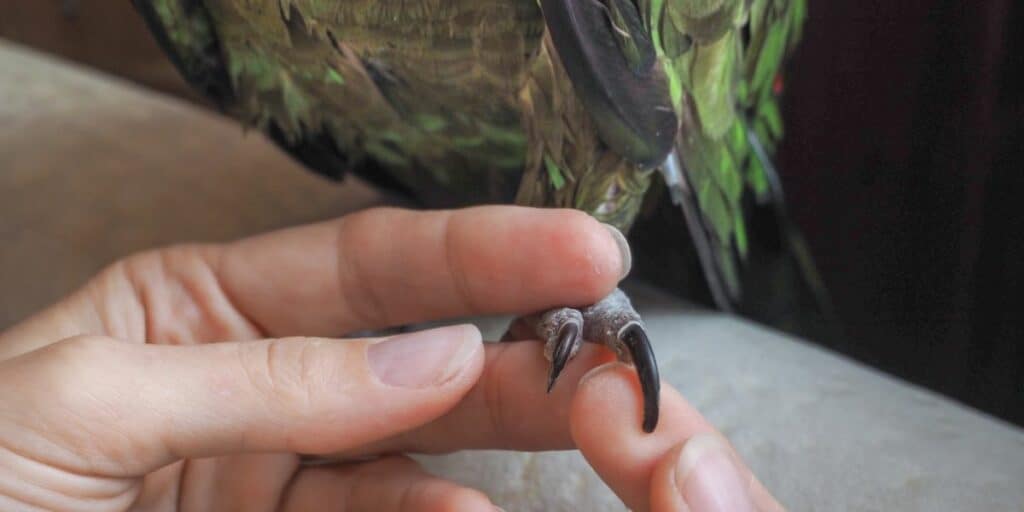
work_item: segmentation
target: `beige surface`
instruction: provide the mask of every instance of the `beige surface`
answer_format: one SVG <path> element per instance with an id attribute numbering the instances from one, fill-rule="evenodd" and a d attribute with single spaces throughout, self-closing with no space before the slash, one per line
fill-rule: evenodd
<path id="1" fill-rule="evenodd" d="M 88 0 L 0 0 L 0 39 L 5 39 L 43 50 L 150 87 L 199 101 L 201 95 L 192 93 L 161 49 L 130 1 Z"/>
<path id="2" fill-rule="evenodd" d="M 109 261 L 136 249 L 185 240 L 216 240 L 331 216 L 374 200 L 366 189 L 357 185 L 335 187 L 302 171 L 257 136 L 243 137 L 236 126 L 178 103 L 28 54 L 14 52 L 0 43 L 0 239 L 0 327 L 60 296 Z M 1024 432 L 934 395 L 777 333 L 719 314 L 698 311 L 664 295 L 640 288 L 631 291 L 647 322 L 664 377 L 726 433 L 764 481 L 792 511 L 1024 511 Z M 436 473 L 482 488 L 508 511 L 614 511 L 623 509 L 576 452 L 526 454 L 495 452 L 470 452 L 426 460 Z M 491 319 L 484 327 L 494 337 L 504 324 Z"/>
<path id="3" fill-rule="evenodd" d="M 375 195 L 354 181 L 342 187 L 307 173 L 258 134 L 244 134 L 239 125 L 166 97 L 0 42 L 0 239 L 5 243 L 0 255 L 0 330 L 65 293 L 106 264 L 133 251 L 177 242 L 225 240 L 274 228 L 332 217 L 375 201 Z"/>
<path id="4" fill-rule="evenodd" d="M 0 18 L 0 38 L 42 50 L 168 93 L 199 101 L 201 95 L 193 93 L 157 44 L 142 18 L 129 0 L 3 0 Z"/>

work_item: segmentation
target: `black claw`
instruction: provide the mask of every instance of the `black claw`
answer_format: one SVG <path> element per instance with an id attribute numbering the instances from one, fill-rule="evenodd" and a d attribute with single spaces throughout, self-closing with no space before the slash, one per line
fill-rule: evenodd
<path id="1" fill-rule="evenodd" d="M 656 360 L 647 335 L 642 326 L 638 324 L 633 324 L 626 327 L 620 338 L 629 350 L 639 378 L 644 400 L 644 409 L 643 430 L 647 433 L 653 432 L 657 425 L 659 418 L 660 376 Z"/>
<path id="2" fill-rule="evenodd" d="M 552 364 L 547 387 L 547 392 L 550 393 L 555 383 L 571 356 L 579 335 L 580 329 L 575 323 L 567 323 L 559 329 L 558 335 L 558 339 L 552 354 Z"/>

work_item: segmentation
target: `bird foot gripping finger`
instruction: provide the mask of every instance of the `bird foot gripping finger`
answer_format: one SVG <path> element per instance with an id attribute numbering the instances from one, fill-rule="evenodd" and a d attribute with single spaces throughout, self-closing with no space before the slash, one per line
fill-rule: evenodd
<path id="1" fill-rule="evenodd" d="M 644 399 L 644 411 L 643 430 L 649 433 L 655 430 L 659 417 L 660 377 L 656 360 L 648 337 L 639 314 L 634 309 L 625 293 L 616 289 L 612 294 L 596 304 L 582 311 L 584 328 L 583 337 L 589 341 L 604 344 L 613 350 L 621 361 L 633 364 L 637 371 Z"/>
<path id="2" fill-rule="evenodd" d="M 603 300 L 585 309 L 561 308 L 519 318 L 511 324 L 502 341 L 529 339 L 536 336 L 545 341 L 544 355 L 551 363 L 547 390 L 550 392 L 567 363 L 575 356 L 584 341 L 604 344 L 614 351 L 620 361 L 633 364 L 637 371 L 643 395 L 644 407 L 643 430 L 649 433 L 655 429 L 659 416 L 660 379 L 657 363 L 644 327 L 639 315 L 632 306 L 627 296 L 621 290 L 616 290 Z"/>
<path id="3" fill-rule="evenodd" d="M 578 353 L 583 341 L 583 317 L 581 311 L 571 308 L 556 308 L 543 313 L 530 315 L 518 318 L 511 324 L 501 340 L 501 342 L 540 338 L 545 341 L 544 356 L 552 363 L 546 391 L 550 392 L 567 363 Z"/>

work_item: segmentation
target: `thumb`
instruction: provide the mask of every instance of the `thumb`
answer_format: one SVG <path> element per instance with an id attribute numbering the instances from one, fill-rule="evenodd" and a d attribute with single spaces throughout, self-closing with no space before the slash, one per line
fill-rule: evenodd
<path id="1" fill-rule="evenodd" d="M 32 453 L 36 460 L 84 468 L 84 472 L 123 477 L 142 475 L 178 459 L 207 457 L 239 452 L 279 452 L 324 453 L 340 451 L 402 432 L 430 421 L 453 407 L 478 379 L 484 363 L 480 332 L 473 326 L 455 326 L 383 339 L 342 341 L 316 338 L 299 338 L 188 346 L 138 345 L 102 337 L 82 337 L 66 340 L 0 364 L 0 444 L 53 453 Z"/>

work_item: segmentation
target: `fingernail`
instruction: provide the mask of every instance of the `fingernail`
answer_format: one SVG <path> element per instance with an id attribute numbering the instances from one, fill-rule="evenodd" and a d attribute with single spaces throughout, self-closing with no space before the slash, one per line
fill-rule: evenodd
<path id="1" fill-rule="evenodd" d="M 370 368 L 380 381 L 387 385 L 405 388 L 420 388 L 442 384 L 458 374 L 481 346 L 481 336 L 476 327 L 469 325 L 458 325 L 394 336 L 373 344 L 368 348 L 367 355 Z"/>
<path id="2" fill-rule="evenodd" d="M 711 434 L 701 434 L 689 439 L 683 449 L 676 467 L 676 484 L 691 512 L 754 512 L 755 510 L 748 488 L 729 454 L 728 449 L 720 438 Z"/>
<path id="3" fill-rule="evenodd" d="M 618 247 L 620 253 L 621 269 L 621 278 L 625 278 L 630 273 L 632 265 L 632 259 L 631 250 L 627 239 L 623 233 L 618 229 L 616 227 L 609 224 L 603 224 L 612 235 Z"/>

